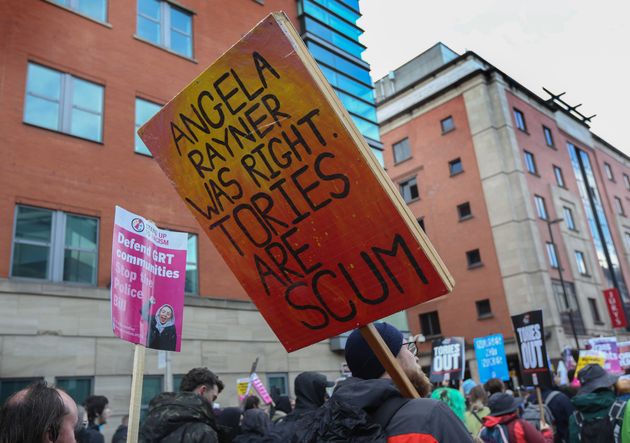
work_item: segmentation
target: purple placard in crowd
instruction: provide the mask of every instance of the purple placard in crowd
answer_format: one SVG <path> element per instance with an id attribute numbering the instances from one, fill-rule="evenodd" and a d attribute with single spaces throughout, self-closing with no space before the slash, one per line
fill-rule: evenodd
<path id="1" fill-rule="evenodd" d="M 624 372 L 620 366 L 617 337 L 600 337 L 598 338 L 593 338 L 589 339 L 589 343 L 592 349 L 604 353 L 606 359 L 604 365 L 604 369 L 613 374 L 620 374 Z"/>
<path id="2" fill-rule="evenodd" d="M 124 340 L 152 348 L 179 352 L 181 348 L 181 337 L 183 321 L 183 305 L 185 281 L 187 234 L 158 229 L 152 222 L 117 206 L 116 210 L 113 236 L 111 274 L 111 305 L 112 325 L 115 335 Z"/>

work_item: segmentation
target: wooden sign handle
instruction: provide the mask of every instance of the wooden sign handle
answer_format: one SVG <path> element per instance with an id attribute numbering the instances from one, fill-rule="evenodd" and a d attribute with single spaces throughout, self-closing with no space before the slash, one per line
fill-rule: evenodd
<path id="1" fill-rule="evenodd" d="M 541 390 L 539 386 L 536 386 L 536 390 L 537 400 L 539 405 L 540 411 L 540 420 L 542 424 L 546 424 L 545 416 L 544 411 L 544 404 L 542 398 Z"/>
<path id="2" fill-rule="evenodd" d="M 131 393 L 129 410 L 128 431 L 127 443 L 137 443 L 138 441 L 140 414 L 142 394 L 143 379 L 145 362 L 145 353 L 146 349 L 143 345 L 135 344 L 134 360 L 132 378 Z"/>
<path id="3" fill-rule="evenodd" d="M 399 389 L 402 395 L 407 398 L 419 398 L 419 394 L 405 373 L 404 373 L 397 360 L 393 355 L 372 323 L 370 323 L 365 326 L 360 328 L 360 332 L 390 376 Z"/>

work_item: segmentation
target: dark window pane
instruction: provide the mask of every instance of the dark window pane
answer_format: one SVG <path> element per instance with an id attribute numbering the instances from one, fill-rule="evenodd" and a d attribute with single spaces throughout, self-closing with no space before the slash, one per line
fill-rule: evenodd
<path id="1" fill-rule="evenodd" d="M 49 250 L 49 246 L 42 246 L 18 243 L 14 243 L 13 263 L 12 272 L 12 276 L 43 279 L 48 279 L 48 270 Z"/>
<path id="2" fill-rule="evenodd" d="M 82 404 L 86 398 L 92 395 L 92 379 L 88 378 L 56 378 L 56 386 L 62 389 L 72 397 L 77 404 Z"/>
<path id="3" fill-rule="evenodd" d="M 29 378 L 26 379 L 0 380 L 0 404 L 4 404 L 7 399 L 12 395 L 17 392 L 25 388 L 33 382 L 42 378 Z"/>
<path id="4" fill-rule="evenodd" d="M 460 219 L 468 218 L 472 215 L 470 206 L 471 205 L 467 202 L 457 206 L 458 215 Z"/>
<path id="5" fill-rule="evenodd" d="M 490 300 L 488 299 L 484 299 L 486 300 L 481 300 L 476 302 L 476 304 L 477 314 L 479 318 L 487 317 L 492 315 L 491 305 L 490 304 Z"/>
<path id="6" fill-rule="evenodd" d="M 26 240 L 42 242 L 49 242 L 51 237 L 52 219 L 52 212 L 48 210 L 21 206 L 17 206 L 17 217 L 15 238 L 21 240 Z"/>
<path id="7" fill-rule="evenodd" d="M 473 250 L 466 252 L 468 266 L 474 266 L 482 263 L 481 262 L 480 252 L 478 249 L 474 250 Z"/>
<path id="8" fill-rule="evenodd" d="M 449 167 L 450 175 L 455 175 L 459 173 L 463 172 L 463 165 L 461 159 L 458 158 L 449 162 Z"/>
<path id="9" fill-rule="evenodd" d="M 68 214 L 66 221 L 65 246 L 71 248 L 87 249 L 92 250 L 96 250 L 97 237 L 98 221 L 97 219 L 78 216 Z"/>
<path id="10" fill-rule="evenodd" d="M 89 252 L 73 250 L 65 250 L 64 257 L 63 281 L 93 284 L 95 283 L 96 266 L 97 256 L 95 252 Z"/>
<path id="11" fill-rule="evenodd" d="M 149 402 L 157 395 L 162 392 L 162 376 L 147 376 L 146 374 L 143 378 L 142 394 L 141 401 L 141 410 L 140 417 L 142 421 L 145 418 L 148 411 Z"/>

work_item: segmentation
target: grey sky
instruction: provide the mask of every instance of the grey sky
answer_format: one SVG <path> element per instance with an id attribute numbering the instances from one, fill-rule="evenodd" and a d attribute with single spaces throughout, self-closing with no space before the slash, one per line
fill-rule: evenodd
<path id="1" fill-rule="evenodd" d="M 377 80 L 439 41 L 461 54 L 467 50 L 472 50 L 543 98 L 547 98 L 542 86 L 556 93 L 567 91 L 563 99 L 574 105 L 583 104 L 579 110 L 586 115 L 597 114 L 591 125 L 592 131 L 630 156 L 630 2 L 619 0 L 529 0 L 525 1 L 503 0 L 458 0 L 441 2 L 413 0 L 361 0 L 362 18 L 358 24 L 366 31 L 361 41 L 368 47 L 363 56 L 372 66 L 372 78 Z"/>

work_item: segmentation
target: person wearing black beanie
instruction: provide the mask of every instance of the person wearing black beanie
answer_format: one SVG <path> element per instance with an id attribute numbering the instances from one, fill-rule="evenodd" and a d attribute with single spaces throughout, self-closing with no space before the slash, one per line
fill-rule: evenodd
<path id="1" fill-rule="evenodd" d="M 404 399 L 399 391 L 369 345 L 358 329 L 350 334 L 346 342 L 345 357 L 349 368 L 352 373 L 352 377 L 338 384 L 332 396 L 333 400 L 362 409 L 372 417 L 378 417 L 380 425 L 384 422 L 383 428 L 388 439 L 399 439 L 409 443 L 430 441 L 440 443 L 464 443 L 473 441 L 463 423 L 451 410 L 447 405 L 439 401 L 425 398 L 411 399 Z M 430 389 L 430 382 L 420 367 L 416 354 L 411 351 L 403 340 L 402 333 L 392 325 L 382 322 L 375 322 L 374 326 L 391 352 L 421 396 L 426 396 Z"/>

